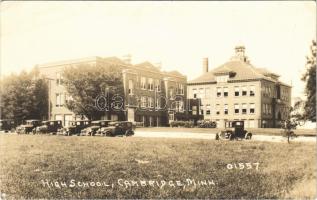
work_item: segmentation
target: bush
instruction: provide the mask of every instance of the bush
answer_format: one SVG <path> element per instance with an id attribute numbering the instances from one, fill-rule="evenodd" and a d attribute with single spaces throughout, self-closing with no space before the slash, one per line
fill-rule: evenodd
<path id="1" fill-rule="evenodd" d="M 172 121 L 170 124 L 171 127 L 181 127 L 190 128 L 194 127 L 194 122 L 190 121 Z"/>
<path id="2" fill-rule="evenodd" d="M 201 120 L 197 121 L 197 126 L 200 128 L 216 128 L 217 126 L 216 122 L 209 120 Z"/>

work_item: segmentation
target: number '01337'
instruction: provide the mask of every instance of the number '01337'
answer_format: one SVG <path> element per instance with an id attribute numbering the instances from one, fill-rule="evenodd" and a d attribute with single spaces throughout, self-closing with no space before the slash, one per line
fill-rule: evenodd
<path id="1" fill-rule="evenodd" d="M 232 169 L 237 169 L 241 170 L 246 169 L 254 169 L 258 170 L 259 168 L 259 163 L 257 162 L 255 163 L 231 163 L 227 164 L 227 169 L 231 170 Z"/>

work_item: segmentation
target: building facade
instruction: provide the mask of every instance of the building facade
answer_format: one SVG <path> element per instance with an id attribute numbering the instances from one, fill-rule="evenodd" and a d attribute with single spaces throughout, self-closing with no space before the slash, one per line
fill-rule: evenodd
<path id="1" fill-rule="evenodd" d="M 68 95 L 63 83 L 62 71 L 66 67 L 84 64 L 92 66 L 97 65 L 111 65 L 120 69 L 122 73 L 124 90 L 124 107 L 120 113 L 112 113 L 103 117 L 104 119 L 119 120 L 124 120 L 141 122 L 146 126 L 166 126 L 170 121 L 177 120 L 177 113 L 185 113 L 187 89 L 186 86 L 187 77 L 176 71 L 167 72 L 163 71 L 159 67 L 147 62 L 134 65 L 130 63 L 130 58 L 124 60 L 114 57 L 103 58 L 101 57 L 90 57 L 81 59 L 45 64 L 39 66 L 40 72 L 47 78 L 49 85 L 49 96 L 50 106 L 49 119 L 63 120 L 63 125 L 67 126 L 69 121 L 82 118 L 82 116 L 74 113 L 65 107 L 65 103 L 73 97 Z"/>
<path id="2" fill-rule="evenodd" d="M 209 119 L 217 122 L 217 127 L 224 127 L 226 121 L 235 120 L 243 120 L 245 123 L 245 127 L 253 128 L 268 127 L 279 127 L 280 121 L 288 117 L 291 104 L 291 87 L 279 81 L 279 75 L 271 72 L 263 68 L 258 68 L 253 66 L 245 54 L 245 47 L 238 45 L 235 49 L 235 55 L 229 61 L 218 67 L 208 72 L 208 58 L 203 59 L 203 74 L 197 78 L 188 82 L 187 86 L 188 94 L 188 98 L 196 98 L 201 99 L 201 107 L 199 112 L 204 115 L 204 119 Z"/>

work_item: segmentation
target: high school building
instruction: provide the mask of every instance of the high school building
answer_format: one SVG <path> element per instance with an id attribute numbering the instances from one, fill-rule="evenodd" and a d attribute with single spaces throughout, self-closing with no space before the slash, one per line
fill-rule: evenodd
<path id="1" fill-rule="evenodd" d="M 123 119 L 120 117 L 120 113 L 113 113 L 104 117 L 112 120 L 124 120 L 142 122 L 146 126 L 164 126 L 173 120 L 177 120 L 177 115 L 185 113 L 187 89 L 186 86 L 187 77 L 176 71 L 164 72 L 159 67 L 147 62 L 134 65 L 130 63 L 130 58 L 122 59 L 114 57 L 102 58 L 101 56 L 81 59 L 45 64 L 39 66 L 41 72 L 49 81 L 50 119 L 63 120 L 63 125 L 67 126 L 69 121 L 82 118 L 65 107 L 65 102 L 71 98 L 64 87 L 63 82 L 62 72 L 65 67 L 83 64 L 94 65 L 114 65 L 122 71 L 124 90 L 124 104 Z"/>
<path id="2" fill-rule="evenodd" d="M 278 127 L 280 121 L 286 119 L 289 113 L 289 109 L 291 105 L 291 87 L 279 81 L 279 75 L 271 72 L 264 68 L 258 68 L 252 65 L 246 55 L 244 46 L 237 46 L 235 49 L 235 54 L 229 61 L 218 67 L 208 72 L 208 60 L 206 57 L 203 62 L 203 74 L 187 84 L 188 98 L 196 98 L 201 99 L 201 104 L 200 113 L 204 115 L 204 119 L 210 119 L 217 122 L 218 127 L 224 127 L 225 121 L 232 120 L 241 120 L 245 121 L 245 126 L 250 128 L 267 127 Z"/>

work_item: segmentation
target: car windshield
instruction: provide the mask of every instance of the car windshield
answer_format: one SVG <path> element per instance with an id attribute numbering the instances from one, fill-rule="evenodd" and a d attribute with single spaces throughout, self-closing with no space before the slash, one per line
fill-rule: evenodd
<path id="1" fill-rule="evenodd" d="M 118 123 L 114 122 L 111 122 L 110 121 L 109 126 L 114 126 Z"/>

